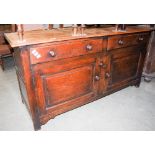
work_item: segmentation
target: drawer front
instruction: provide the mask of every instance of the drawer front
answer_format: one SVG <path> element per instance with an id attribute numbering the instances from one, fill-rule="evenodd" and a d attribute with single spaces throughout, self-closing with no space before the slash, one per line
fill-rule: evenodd
<path id="1" fill-rule="evenodd" d="M 76 56 L 85 55 L 90 53 L 94 53 L 101 52 L 106 49 L 106 40 L 102 41 L 104 40 L 101 38 L 97 39 L 87 39 L 79 40 L 65 41 L 60 43 L 54 44 L 47 46 L 32 48 L 30 50 L 30 55 L 31 63 L 33 64 L 50 61 L 52 60 L 56 60 L 61 59 L 68 58 Z"/>
<path id="2" fill-rule="evenodd" d="M 148 42 L 150 34 L 149 36 L 149 33 L 141 33 L 139 34 L 123 35 L 116 36 L 112 36 L 108 38 L 108 50 L 110 50 L 120 48 L 131 46 L 139 44 L 143 44 Z"/>

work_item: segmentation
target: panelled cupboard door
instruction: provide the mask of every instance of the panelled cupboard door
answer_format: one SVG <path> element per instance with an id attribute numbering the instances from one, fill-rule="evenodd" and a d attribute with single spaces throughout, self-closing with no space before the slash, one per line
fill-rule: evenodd
<path id="1" fill-rule="evenodd" d="M 80 104 L 85 103 L 96 97 L 98 89 L 98 77 L 99 73 L 98 60 L 97 54 L 93 54 L 92 56 L 86 56 L 82 58 L 81 57 L 71 58 L 63 60 L 41 64 L 34 66 L 34 73 L 36 81 L 35 82 L 36 86 L 37 98 L 39 105 L 41 113 L 44 114 L 49 110 L 53 109 L 53 110 L 61 107 L 62 108 L 68 106 L 75 106 L 72 104 Z"/>
<path id="2" fill-rule="evenodd" d="M 129 47 L 121 49 L 113 50 L 111 52 L 111 75 L 110 84 L 111 86 L 119 84 L 126 81 L 132 80 L 138 77 L 141 69 L 142 69 L 142 65 L 141 67 L 140 64 L 144 64 L 140 62 L 143 61 L 144 56 L 144 52 L 141 47 L 136 46 L 132 46 L 134 47 Z"/>

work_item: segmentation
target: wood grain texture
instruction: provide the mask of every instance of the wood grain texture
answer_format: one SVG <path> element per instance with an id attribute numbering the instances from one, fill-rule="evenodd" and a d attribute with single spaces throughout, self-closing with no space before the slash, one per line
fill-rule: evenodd
<path id="1" fill-rule="evenodd" d="M 105 38 L 104 40 L 101 38 L 95 39 L 91 38 L 93 39 L 85 39 L 70 41 L 64 41 L 60 43 L 54 43 L 50 45 L 46 46 L 35 47 L 30 49 L 30 55 L 31 63 L 34 64 L 56 60 L 72 57 L 83 55 L 88 55 L 86 54 L 101 52 L 107 49 L 106 48 L 107 41 Z M 35 57 L 34 51 L 36 51 L 40 56 L 39 60 L 36 56 Z M 54 55 L 53 56 L 49 53 L 52 52 L 53 52 Z M 88 48 L 89 46 L 89 50 Z"/>
<path id="2" fill-rule="evenodd" d="M 139 44 L 143 44 L 147 43 L 148 40 L 150 35 L 147 33 L 140 33 L 140 34 L 121 35 L 113 36 L 108 38 L 108 50 L 120 48 L 131 46 Z"/>
<path id="3" fill-rule="evenodd" d="M 36 81 L 36 87 L 35 87 L 37 94 L 37 99 L 42 113 L 46 113 L 46 110 L 50 108 L 57 107 L 53 105 L 60 105 L 65 102 L 67 104 L 71 100 L 76 100 L 80 97 L 84 96 L 87 94 L 89 94 L 94 97 L 97 93 L 97 87 L 95 79 L 94 80 L 95 75 L 98 75 L 97 70 L 96 62 L 98 59 L 97 60 L 97 55 L 92 54 L 91 56 L 86 56 L 82 58 L 75 57 L 74 59 L 72 58 L 61 60 L 55 62 L 51 62 L 34 66 L 35 77 Z"/>
<path id="4" fill-rule="evenodd" d="M 36 44 L 43 43 L 54 42 L 68 40 L 84 38 L 96 37 L 103 36 L 109 36 L 123 34 L 129 34 L 142 32 L 146 32 L 150 31 L 150 28 L 144 27 L 128 27 L 126 31 L 124 32 L 119 31 L 117 32 L 115 31 L 115 27 L 112 27 L 108 28 L 91 28 L 85 29 L 85 36 L 72 36 L 72 28 L 66 28 L 47 30 L 40 30 L 28 31 L 24 32 L 24 40 L 23 42 L 19 41 L 18 34 L 19 33 L 5 33 L 5 36 L 8 41 L 12 47 L 16 47 L 20 46 Z"/>
<path id="5" fill-rule="evenodd" d="M 14 55 L 16 62 L 16 68 L 19 68 L 17 69 L 16 69 L 19 82 L 20 90 L 21 90 L 22 98 L 24 101 L 28 101 L 26 103 L 29 111 L 31 115 L 31 117 L 33 121 L 34 129 L 36 130 L 40 129 L 39 111 L 36 100 L 35 95 L 33 79 L 33 74 L 31 70 L 29 55 L 28 49 L 25 47 L 19 47 L 21 48 L 16 48 L 15 51 L 16 55 L 15 53 Z M 20 55 L 18 54 L 19 52 L 20 54 Z M 22 86 L 21 84 L 22 82 Z M 26 89 L 26 93 L 25 91 Z M 19 50 L 21 51 L 18 51 Z"/>

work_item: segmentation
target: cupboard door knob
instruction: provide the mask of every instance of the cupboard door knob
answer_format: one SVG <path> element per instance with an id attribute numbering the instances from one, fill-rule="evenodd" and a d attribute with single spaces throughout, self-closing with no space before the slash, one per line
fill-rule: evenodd
<path id="1" fill-rule="evenodd" d="M 143 41 L 144 38 L 143 37 L 139 37 L 139 41 Z"/>
<path id="2" fill-rule="evenodd" d="M 90 49 L 91 51 L 93 47 L 92 46 L 92 45 L 88 44 L 86 47 L 86 50 L 90 51 Z"/>
<path id="3" fill-rule="evenodd" d="M 102 62 L 100 62 L 99 65 L 100 67 L 105 68 L 108 66 Z"/>
<path id="4" fill-rule="evenodd" d="M 123 45 L 124 44 L 123 40 L 119 40 L 118 43 L 119 45 Z"/>
<path id="5" fill-rule="evenodd" d="M 50 56 L 55 57 L 56 55 L 54 51 L 49 51 Z"/>
<path id="6" fill-rule="evenodd" d="M 95 76 L 95 80 L 98 81 L 100 80 L 100 77 L 99 76 Z"/>
<path id="7" fill-rule="evenodd" d="M 109 73 L 105 73 L 105 79 L 110 78 L 110 74 Z"/>

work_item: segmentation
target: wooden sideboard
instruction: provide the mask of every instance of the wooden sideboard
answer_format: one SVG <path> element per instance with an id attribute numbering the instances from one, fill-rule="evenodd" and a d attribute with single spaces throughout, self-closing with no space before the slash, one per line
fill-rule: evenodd
<path id="1" fill-rule="evenodd" d="M 125 32 L 115 32 L 113 27 L 109 28 L 99 28 L 85 29 L 86 36 L 72 36 L 72 29 L 65 29 L 25 32 L 23 42 L 18 41 L 18 33 L 6 34 L 5 35 L 10 44 L 14 49 L 14 57 L 16 66 L 16 70 L 23 103 L 25 103 L 32 117 L 35 131 L 36 130 L 40 129 L 42 125 L 46 123 L 49 120 L 60 114 L 105 96 L 128 86 L 135 85 L 137 88 L 140 84 L 144 61 L 146 53 L 147 44 L 150 36 L 150 29 L 141 27 L 128 27 Z"/>

